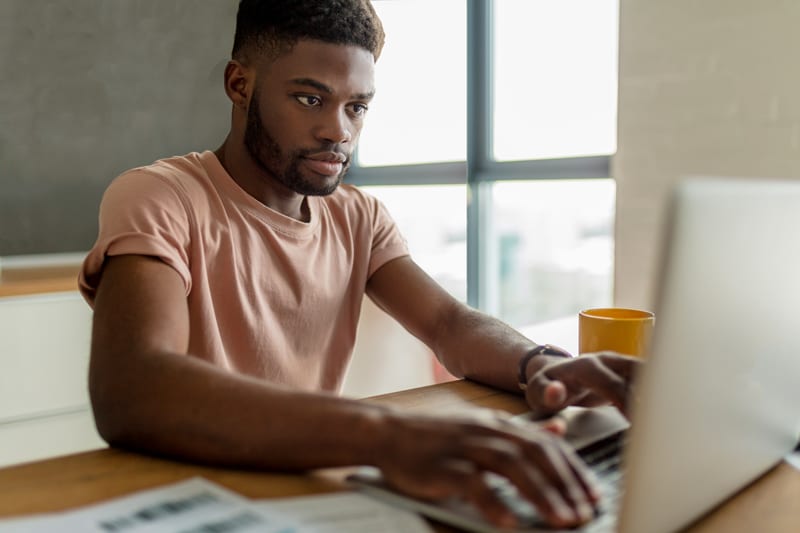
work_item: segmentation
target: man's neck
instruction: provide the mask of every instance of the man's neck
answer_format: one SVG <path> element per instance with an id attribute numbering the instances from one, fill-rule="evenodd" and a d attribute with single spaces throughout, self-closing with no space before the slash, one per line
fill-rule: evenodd
<path id="1" fill-rule="evenodd" d="M 229 138 L 214 152 L 224 169 L 237 184 L 247 193 L 265 206 L 286 216 L 307 223 L 310 219 L 308 204 L 304 196 L 289 189 L 269 176 L 253 159 L 243 146 L 235 146 L 231 143 Z"/>

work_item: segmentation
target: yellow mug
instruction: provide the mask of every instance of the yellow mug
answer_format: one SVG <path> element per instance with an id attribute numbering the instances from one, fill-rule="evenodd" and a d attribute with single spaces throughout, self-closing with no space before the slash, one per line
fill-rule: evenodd
<path id="1" fill-rule="evenodd" d="M 623 308 L 597 308 L 584 310 L 579 313 L 579 354 L 603 351 L 613 351 L 618 353 L 640 357 L 646 357 L 655 321 L 655 316 L 652 312 L 643 310 Z"/>

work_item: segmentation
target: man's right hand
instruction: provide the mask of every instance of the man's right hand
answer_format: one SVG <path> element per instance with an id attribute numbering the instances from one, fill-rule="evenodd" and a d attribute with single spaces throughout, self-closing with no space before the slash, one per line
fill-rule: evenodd
<path id="1" fill-rule="evenodd" d="M 493 411 L 486 410 L 475 415 L 442 418 L 392 413 L 389 417 L 392 428 L 387 429 L 384 440 L 375 447 L 382 451 L 376 461 L 387 483 L 395 489 L 417 498 L 436 501 L 457 497 L 473 503 L 490 522 L 500 527 L 513 527 L 517 524 L 514 516 L 487 484 L 485 474 L 491 472 L 509 479 L 523 496 L 531 502 L 550 526 L 566 528 L 576 526 L 591 520 L 600 497 L 591 474 L 573 451 L 559 437 L 531 423 L 523 425 Z"/>

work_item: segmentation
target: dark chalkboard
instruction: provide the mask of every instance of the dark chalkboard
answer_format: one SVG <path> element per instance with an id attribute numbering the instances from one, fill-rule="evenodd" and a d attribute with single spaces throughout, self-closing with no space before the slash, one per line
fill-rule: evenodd
<path id="1" fill-rule="evenodd" d="M 236 0 L 0 0 L 0 256 L 8 255 L 84 251 L 91 246 L 96 236 L 98 201 L 109 182 L 122 171 L 167 156 L 217 148 L 228 131 L 230 104 L 223 91 L 222 77 L 233 40 Z"/>

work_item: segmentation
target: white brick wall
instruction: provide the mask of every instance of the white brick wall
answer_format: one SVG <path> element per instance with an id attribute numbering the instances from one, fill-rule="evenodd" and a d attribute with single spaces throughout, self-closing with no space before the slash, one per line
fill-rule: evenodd
<path id="1" fill-rule="evenodd" d="M 800 71 L 796 59 L 800 44 L 800 3 L 795 0 L 708 0 L 700 2 L 689 0 L 663 1 L 620 0 L 620 65 L 618 148 L 611 173 L 617 180 L 617 208 L 615 298 L 618 305 L 649 306 L 653 289 L 653 278 L 657 267 L 665 204 L 671 185 L 682 175 L 717 175 L 800 178 Z"/>

